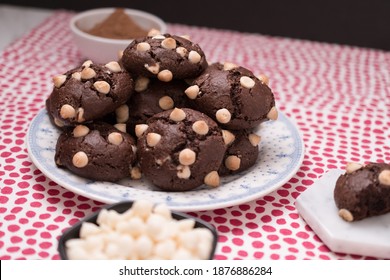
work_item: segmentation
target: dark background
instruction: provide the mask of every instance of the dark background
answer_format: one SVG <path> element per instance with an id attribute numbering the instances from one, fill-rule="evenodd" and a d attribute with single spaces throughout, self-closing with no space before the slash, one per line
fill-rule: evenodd
<path id="1" fill-rule="evenodd" d="M 386 50 L 390 50 L 390 0 L 332 0 L 312 1 L 308 0 L 284 1 L 280 0 L 256 1 L 243 0 L 227 1 L 197 0 L 190 1 L 160 0 L 94 1 L 83 1 L 77 0 L 60 1 L 2 0 L 2 4 L 7 4 L 54 9 L 63 9 L 77 11 L 100 7 L 124 7 L 144 10 L 157 15 L 167 22 L 234 30 L 245 32 L 260 33 L 266 35 L 279 36 L 342 44 Z"/>

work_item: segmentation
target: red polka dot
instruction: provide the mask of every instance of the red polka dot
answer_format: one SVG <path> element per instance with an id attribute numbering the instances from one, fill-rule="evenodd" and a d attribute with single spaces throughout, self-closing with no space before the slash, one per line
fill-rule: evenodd
<path id="1" fill-rule="evenodd" d="M 252 246 L 255 248 L 263 248 L 264 247 L 264 243 L 260 241 L 254 241 L 253 243 L 252 241 Z"/>
<path id="2" fill-rule="evenodd" d="M 244 233 L 242 229 L 238 228 L 233 228 L 232 231 L 233 235 L 243 235 Z"/>
<path id="3" fill-rule="evenodd" d="M 25 255 L 30 255 L 35 254 L 35 250 L 31 248 L 29 248 L 24 250 L 21 252 Z"/>
<path id="4" fill-rule="evenodd" d="M 262 228 L 264 231 L 269 232 L 274 232 L 277 230 L 272 226 L 263 225 Z"/>
<path id="5" fill-rule="evenodd" d="M 23 239 L 21 237 L 17 236 L 12 236 L 11 238 L 11 242 L 14 243 L 18 243 L 22 241 Z"/>
<path id="6" fill-rule="evenodd" d="M 221 250 L 222 252 L 226 253 L 230 253 L 231 252 L 231 248 L 228 246 L 223 246 Z"/>
<path id="7" fill-rule="evenodd" d="M 49 249 L 52 245 L 52 243 L 48 242 L 43 242 L 39 244 L 39 247 L 42 249 Z"/>
<path id="8" fill-rule="evenodd" d="M 21 228 L 17 225 L 10 225 L 7 227 L 8 231 L 12 232 L 16 232 Z"/>
<path id="9" fill-rule="evenodd" d="M 248 253 L 246 251 L 240 250 L 237 252 L 239 256 L 243 257 L 247 257 L 248 255 Z"/>
<path id="10" fill-rule="evenodd" d="M 249 235 L 250 236 L 254 238 L 259 238 L 263 235 L 259 232 L 257 232 L 253 231 L 255 232 L 250 232 Z"/>
<path id="11" fill-rule="evenodd" d="M 233 238 L 232 241 L 233 244 L 237 246 L 242 246 L 244 242 L 243 239 L 239 238 Z"/>
<path id="12" fill-rule="evenodd" d="M 241 226 L 242 224 L 242 222 L 240 220 L 236 219 L 231 219 L 230 222 L 231 225 L 236 226 Z"/>
<path id="13" fill-rule="evenodd" d="M 254 254 L 254 258 L 259 259 L 263 258 L 264 254 L 263 252 L 255 252 Z"/>
<path id="14" fill-rule="evenodd" d="M 20 250 L 20 247 L 18 246 L 11 246 L 7 248 L 7 252 L 12 253 L 14 253 Z"/>
<path id="15" fill-rule="evenodd" d="M 315 247 L 313 244 L 313 243 L 306 241 L 302 243 L 305 248 L 310 249 L 314 249 Z"/>
<path id="16" fill-rule="evenodd" d="M 267 223 L 271 221 L 272 221 L 272 217 L 268 215 L 266 215 L 262 217 L 261 220 L 263 223 Z"/>

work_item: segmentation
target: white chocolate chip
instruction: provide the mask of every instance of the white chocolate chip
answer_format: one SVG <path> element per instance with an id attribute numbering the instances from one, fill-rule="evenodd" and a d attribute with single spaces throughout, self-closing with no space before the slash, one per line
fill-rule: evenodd
<path id="1" fill-rule="evenodd" d="M 91 79 L 95 77 L 96 76 L 96 72 L 91 68 L 84 68 L 81 72 L 81 78 L 84 80 Z"/>
<path id="2" fill-rule="evenodd" d="M 136 180 L 137 180 L 141 179 L 142 175 L 141 169 L 137 166 L 131 168 L 130 173 L 131 179 Z"/>
<path id="3" fill-rule="evenodd" d="M 185 90 L 185 94 L 187 95 L 187 97 L 193 100 L 194 99 L 196 99 L 199 94 L 200 90 L 198 85 L 194 85 L 189 87 Z"/>
<path id="4" fill-rule="evenodd" d="M 148 258 L 151 254 L 153 249 L 153 241 L 146 235 L 142 235 L 136 240 L 135 245 L 135 250 L 140 259 L 144 259 Z"/>
<path id="5" fill-rule="evenodd" d="M 260 143 L 261 139 L 262 138 L 258 135 L 253 133 L 249 135 L 248 138 L 251 144 L 256 147 Z"/>
<path id="6" fill-rule="evenodd" d="M 135 82 L 135 91 L 140 92 L 146 90 L 150 81 L 150 79 L 146 77 L 138 77 Z"/>
<path id="7" fill-rule="evenodd" d="M 201 60 L 201 56 L 198 52 L 194 51 L 190 51 L 188 57 L 189 61 L 194 64 L 196 64 L 200 62 Z"/>
<path id="8" fill-rule="evenodd" d="M 158 63 L 154 64 L 156 65 L 151 65 L 145 64 L 144 66 L 147 70 L 153 74 L 157 74 L 159 73 L 159 69 L 160 67 Z"/>
<path id="9" fill-rule="evenodd" d="M 225 160 L 225 167 L 230 170 L 235 171 L 239 169 L 240 168 L 241 160 L 240 158 L 234 155 L 230 155 L 232 156 L 228 156 Z"/>
<path id="10" fill-rule="evenodd" d="M 361 164 L 353 162 L 349 162 L 348 164 L 347 162 L 346 169 L 346 173 L 348 173 L 349 174 L 354 172 L 362 168 L 364 166 Z"/>
<path id="11" fill-rule="evenodd" d="M 167 82 L 171 81 L 173 78 L 173 73 L 169 70 L 165 69 L 165 70 L 160 71 L 157 76 L 157 77 L 160 81 Z"/>
<path id="12" fill-rule="evenodd" d="M 208 186 L 213 187 L 218 187 L 220 184 L 220 179 L 219 175 L 217 171 L 212 171 L 206 175 L 204 179 L 204 183 Z"/>
<path id="13" fill-rule="evenodd" d="M 181 57 L 185 57 L 186 56 L 188 52 L 186 48 L 179 46 L 181 47 L 177 47 L 176 49 L 176 53 L 178 53 Z"/>
<path id="14" fill-rule="evenodd" d="M 168 110 L 173 108 L 174 106 L 174 101 L 171 97 L 167 96 L 164 96 L 159 99 L 159 105 L 162 110 Z"/>
<path id="15" fill-rule="evenodd" d="M 80 123 L 85 121 L 84 116 L 84 110 L 81 106 L 79 109 L 78 107 L 77 114 L 77 122 L 79 122 Z"/>
<path id="16" fill-rule="evenodd" d="M 76 72 L 72 73 L 71 77 L 74 79 L 79 80 L 77 81 L 81 81 L 81 72 Z"/>
<path id="17" fill-rule="evenodd" d="M 76 116 L 76 112 L 75 108 L 68 104 L 66 104 L 62 106 L 60 110 L 60 116 L 64 119 L 74 118 Z"/>
<path id="18" fill-rule="evenodd" d="M 62 86 L 65 82 L 67 77 L 66 75 L 58 75 L 54 77 L 53 76 L 53 80 L 52 78 L 55 87 L 58 88 Z"/>
<path id="19" fill-rule="evenodd" d="M 152 212 L 153 208 L 153 202 L 152 202 L 148 200 L 136 200 L 133 204 L 132 208 L 135 215 L 139 216 L 145 221 L 149 216 Z"/>
<path id="20" fill-rule="evenodd" d="M 340 209 L 338 213 L 341 218 L 348 222 L 352 222 L 354 219 L 353 215 L 352 214 L 349 210 L 345 209 Z"/>
<path id="21" fill-rule="evenodd" d="M 266 76 L 265 74 L 261 74 L 256 77 L 264 84 L 268 86 L 269 84 L 269 80 L 268 76 Z"/>
<path id="22" fill-rule="evenodd" d="M 180 35 L 180 37 L 185 39 L 189 41 L 190 41 L 190 35 L 186 34 L 182 35 Z"/>
<path id="23" fill-rule="evenodd" d="M 82 65 L 83 67 L 88 68 L 94 63 L 90 60 L 86 60 Z"/>
<path id="24" fill-rule="evenodd" d="M 219 123 L 223 123 L 224 124 L 230 122 L 231 118 L 231 113 L 225 108 L 221 109 L 219 109 L 216 113 L 216 119 Z"/>
<path id="25" fill-rule="evenodd" d="M 116 115 L 116 119 L 118 123 L 125 123 L 129 118 L 129 107 L 125 104 L 123 104 L 115 110 Z"/>
<path id="26" fill-rule="evenodd" d="M 82 168 L 86 166 L 88 163 L 88 157 L 86 153 L 81 151 L 79 152 L 78 152 L 73 156 L 72 161 L 73 165 L 78 168 Z"/>
<path id="27" fill-rule="evenodd" d="M 188 148 L 186 148 L 181 151 L 180 150 L 179 157 L 179 162 L 183 165 L 189 165 L 193 164 L 196 160 L 196 153 L 190 149 Z"/>
<path id="28" fill-rule="evenodd" d="M 124 51 L 123 50 L 119 50 L 117 54 L 117 56 L 119 60 L 123 57 Z"/>
<path id="29" fill-rule="evenodd" d="M 145 132 L 148 128 L 149 126 L 145 124 L 139 124 L 135 126 L 135 133 L 138 138 L 140 138 Z"/>
<path id="30" fill-rule="evenodd" d="M 123 141 L 123 137 L 121 133 L 117 132 L 113 132 L 108 135 L 108 142 L 115 145 L 120 145 Z"/>
<path id="31" fill-rule="evenodd" d="M 152 39 L 163 40 L 166 38 L 166 37 L 160 34 L 156 34 L 158 35 L 153 36 Z"/>
<path id="32" fill-rule="evenodd" d="M 379 183 L 386 186 L 390 186 L 390 170 L 388 169 L 386 170 L 384 170 L 379 173 L 378 177 Z"/>
<path id="33" fill-rule="evenodd" d="M 122 123 L 118 123 L 114 125 L 115 128 L 122 132 L 126 133 L 127 131 L 127 129 L 126 124 Z"/>
<path id="34" fill-rule="evenodd" d="M 172 218 L 172 215 L 170 210 L 166 204 L 160 203 L 161 204 L 157 204 L 153 209 L 153 213 L 163 216 L 164 218 L 169 220 L 170 219 Z"/>
<path id="35" fill-rule="evenodd" d="M 165 39 L 161 42 L 161 46 L 166 49 L 175 49 L 176 47 L 176 40 L 173 38 L 167 38 Z"/>
<path id="36" fill-rule="evenodd" d="M 155 246 L 154 251 L 155 256 L 156 254 L 157 260 L 165 259 L 166 260 L 172 259 L 173 254 L 174 255 L 176 248 L 176 242 L 171 239 L 166 239 L 168 240 L 158 242 Z"/>
<path id="37" fill-rule="evenodd" d="M 156 159 L 156 164 L 160 165 L 159 166 L 163 165 L 166 161 L 171 161 L 171 157 L 169 156 L 167 156 L 163 158 Z"/>
<path id="38" fill-rule="evenodd" d="M 192 127 L 193 131 L 197 133 L 198 134 L 202 135 L 206 135 L 208 133 L 209 129 L 209 128 L 206 122 L 202 120 L 201 120 L 193 123 Z"/>
<path id="39" fill-rule="evenodd" d="M 151 47 L 149 43 L 145 42 L 141 42 L 137 44 L 136 49 L 138 51 L 144 52 L 150 50 Z"/>
<path id="40" fill-rule="evenodd" d="M 147 35 L 148 36 L 153 36 L 160 35 L 161 33 L 161 31 L 157 29 L 153 28 L 151 29 L 150 29 Z"/>
<path id="41" fill-rule="evenodd" d="M 176 108 L 175 109 L 174 108 L 170 114 L 169 118 L 174 121 L 178 122 L 184 120 L 186 118 L 186 114 L 182 109 Z"/>
<path id="42" fill-rule="evenodd" d="M 153 132 L 146 134 L 146 140 L 147 144 L 149 147 L 153 147 L 157 145 L 160 141 L 161 139 L 161 135 L 157 133 L 151 133 Z"/>
<path id="43" fill-rule="evenodd" d="M 230 145 L 235 139 L 235 135 L 229 131 L 227 130 L 222 130 L 222 135 L 224 142 L 226 146 Z"/>
<path id="44" fill-rule="evenodd" d="M 181 231 L 190 231 L 194 229 L 195 225 L 195 220 L 191 219 L 182 219 L 177 222 L 178 228 Z"/>
<path id="45" fill-rule="evenodd" d="M 239 66 L 235 64 L 230 62 L 225 62 L 223 66 L 223 70 L 228 71 L 234 69 L 238 67 Z"/>
<path id="46" fill-rule="evenodd" d="M 177 168 L 178 172 L 177 170 L 177 177 L 182 179 L 186 179 L 190 178 L 191 174 L 191 172 L 189 166 L 185 165 L 179 165 Z"/>
<path id="47" fill-rule="evenodd" d="M 250 89 L 254 87 L 255 85 L 255 81 L 251 78 L 247 76 L 242 76 L 240 79 L 240 84 L 245 88 Z"/>
<path id="48" fill-rule="evenodd" d="M 273 120 L 277 120 L 278 116 L 278 112 L 276 108 L 277 107 L 272 107 L 268 113 L 267 116 L 268 119 Z"/>
<path id="49" fill-rule="evenodd" d="M 118 62 L 114 61 L 112 61 L 106 64 L 105 65 L 108 69 L 114 73 L 117 73 L 122 71 L 122 70 Z"/>
<path id="50" fill-rule="evenodd" d="M 110 92 L 111 88 L 109 84 L 105 81 L 96 81 L 93 85 L 95 89 L 99 92 L 104 94 L 108 94 Z"/>
<path id="51" fill-rule="evenodd" d="M 55 125 L 59 127 L 63 127 L 65 125 L 63 121 L 57 118 L 54 118 L 54 121 Z"/>
<path id="52" fill-rule="evenodd" d="M 102 230 L 101 229 L 99 226 L 93 223 L 89 222 L 85 222 L 83 223 L 82 223 L 79 234 L 81 238 L 85 238 L 91 235 L 93 235 L 101 233 Z"/>
<path id="53" fill-rule="evenodd" d="M 89 133 L 90 129 L 86 126 L 82 125 L 77 125 L 73 130 L 73 136 L 77 138 L 77 137 L 81 137 L 85 136 Z"/>

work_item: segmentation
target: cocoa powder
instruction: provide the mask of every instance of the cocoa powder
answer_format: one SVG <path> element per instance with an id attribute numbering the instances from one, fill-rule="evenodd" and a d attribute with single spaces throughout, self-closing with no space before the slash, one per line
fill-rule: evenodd
<path id="1" fill-rule="evenodd" d="M 96 25 L 90 30 L 85 30 L 85 32 L 95 36 L 103 37 L 113 39 L 131 39 L 146 36 L 148 32 L 135 23 L 131 17 L 125 13 L 124 9 L 118 8 L 104 20 Z"/>

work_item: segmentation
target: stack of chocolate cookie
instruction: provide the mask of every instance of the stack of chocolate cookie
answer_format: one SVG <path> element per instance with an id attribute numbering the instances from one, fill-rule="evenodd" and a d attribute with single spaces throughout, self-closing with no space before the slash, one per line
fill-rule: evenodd
<path id="1" fill-rule="evenodd" d="M 78 67 L 54 78 L 54 89 L 45 103 L 52 123 L 64 130 L 57 142 L 55 159 L 58 166 L 63 166 L 77 175 L 95 180 L 117 181 L 129 176 L 134 179 L 140 178 L 142 174 L 156 186 L 165 191 L 181 191 L 192 190 L 203 184 L 216 188 L 220 183 L 220 176 L 237 173 L 251 167 L 257 160 L 260 137 L 252 132 L 261 122 L 278 119 L 274 96 L 264 77 L 256 77 L 250 70 L 232 63 L 216 63 L 208 65 L 205 55 L 201 48 L 185 37 L 165 34 L 136 39 L 126 48 L 118 62 L 110 62 L 104 65 L 97 65 L 89 61 Z"/>

